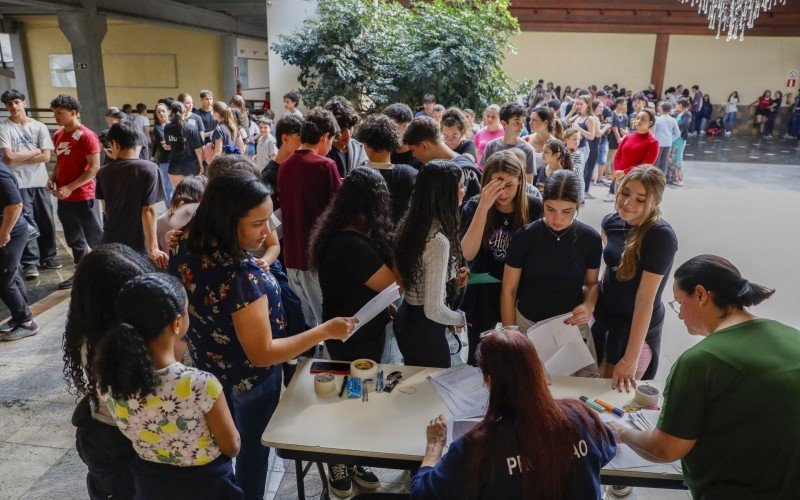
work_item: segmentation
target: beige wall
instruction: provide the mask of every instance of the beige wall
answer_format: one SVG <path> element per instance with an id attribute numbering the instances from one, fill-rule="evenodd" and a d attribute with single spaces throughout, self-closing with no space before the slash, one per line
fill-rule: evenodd
<path id="1" fill-rule="evenodd" d="M 755 100 L 766 89 L 783 91 L 784 95 L 790 90 L 797 96 L 797 87 L 790 89 L 786 87 L 788 72 L 793 69 L 800 70 L 800 37 L 754 37 L 746 36 L 743 42 L 733 41 L 727 42 L 722 38 L 718 40 L 713 36 L 685 36 L 671 35 L 664 84 L 668 87 L 682 82 L 687 87 L 695 84 L 699 85 L 702 91 L 709 94 L 713 103 L 717 104 L 724 101 L 732 90 L 738 90 L 742 102 L 749 103 Z"/>
<path id="2" fill-rule="evenodd" d="M 108 33 L 103 41 L 104 69 L 107 85 L 107 97 L 109 105 L 135 104 L 141 101 L 153 107 L 158 99 L 169 96 L 175 97 L 179 92 L 188 92 L 196 96 L 201 87 L 215 91 L 221 88 L 220 36 L 216 35 L 149 24 L 132 23 L 118 20 L 108 20 Z M 19 19 L 25 23 L 23 45 L 30 67 L 29 82 L 32 94 L 30 99 L 32 107 L 47 107 L 54 96 L 60 93 L 77 93 L 75 88 L 54 88 L 51 82 L 49 64 L 49 54 L 71 54 L 70 44 L 60 30 L 55 16 L 27 16 Z"/>
<path id="3" fill-rule="evenodd" d="M 646 88 L 650 81 L 656 35 L 583 33 L 523 32 L 514 39 L 518 54 L 508 56 L 504 66 L 509 75 L 517 81 L 543 79 L 558 84 L 584 87 L 590 84 L 602 85 L 616 82 L 623 87 L 637 91 Z M 738 90 L 743 102 L 751 103 L 766 89 L 797 93 L 798 87 L 791 89 L 786 87 L 787 73 L 793 69 L 800 70 L 800 37 L 746 37 L 743 42 L 718 40 L 713 36 L 693 36 L 671 35 L 664 82 L 665 88 L 681 83 L 687 87 L 697 84 L 708 93 L 715 104 L 723 101 L 732 90 Z"/>
<path id="4" fill-rule="evenodd" d="M 518 81 L 543 79 L 562 86 L 583 87 L 593 84 L 602 85 L 616 82 L 622 87 L 638 90 L 646 88 L 650 81 L 656 35 L 631 35 L 586 33 L 522 32 L 512 40 L 517 49 L 517 54 L 508 55 L 503 66 L 511 78 Z"/>

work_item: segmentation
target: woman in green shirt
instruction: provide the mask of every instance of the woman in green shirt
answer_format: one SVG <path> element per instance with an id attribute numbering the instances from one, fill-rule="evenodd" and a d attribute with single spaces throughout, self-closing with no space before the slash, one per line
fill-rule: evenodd
<path id="1" fill-rule="evenodd" d="M 657 462 L 669 462 L 682 459 L 684 478 L 695 499 L 796 499 L 800 490 L 800 402 L 800 331 L 772 320 L 757 318 L 745 309 L 770 297 L 775 291 L 747 281 L 729 261 L 713 255 L 701 255 L 686 262 L 675 271 L 674 299 L 670 304 L 684 322 L 690 334 L 705 337 L 681 356 L 673 367 L 666 384 L 663 407 L 657 429 L 649 431 L 637 431 L 613 424 L 617 440 L 628 445 L 644 458 Z"/>

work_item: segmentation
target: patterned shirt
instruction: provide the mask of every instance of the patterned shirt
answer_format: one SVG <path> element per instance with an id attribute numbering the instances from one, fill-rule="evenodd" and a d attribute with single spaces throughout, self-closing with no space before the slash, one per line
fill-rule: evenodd
<path id="1" fill-rule="evenodd" d="M 221 454 L 208 426 L 205 417 L 221 394 L 222 387 L 217 378 L 210 374 L 176 362 L 156 372 L 159 382 L 154 393 L 138 398 L 118 400 L 106 393 L 103 398 L 121 432 L 130 439 L 137 454 L 144 460 L 178 466 L 200 466 L 208 464 Z"/>
<path id="2" fill-rule="evenodd" d="M 186 290 L 189 302 L 190 324 L 186 338 L 190 354 L 196 366 L 217 376 L 227 391 L 246 391 L 265 379 L 271 368 L 256 367 L 248 359 L 240 343 L 233 324 L 232 314 L 266 295 L 268 303 L 270 324 L 273 338 L 283 337 L 286 327 L 280 293 L 280 286 L 271 273 L 263 271 L 256 263 L 253 256 L 248 253 L 242 259 L 234 259 L 222 252 L 200 255 L 189 254 L 186 239 L 182 239 L 175 254 L 170 257 L 170 273 L 180 278 Z"/>

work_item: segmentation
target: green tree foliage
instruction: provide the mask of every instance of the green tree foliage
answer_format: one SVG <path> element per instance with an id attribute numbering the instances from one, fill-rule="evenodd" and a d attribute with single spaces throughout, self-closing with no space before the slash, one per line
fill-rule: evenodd
<path id="1" fill-rule="evenodd" d="M 516 50 L 509 40 L 519 29 L 517 20 L 509 13 L 510 0 L 411 0 L 407 8 L 393 0 L 318 0 L 318 17 L 304 21 L 303 29 L 281 37 L 272 47 L 286 63 L 299 67 L 300 94 L 307 105 L 320 104 L 334 95 L 344 95 L 364 109 L 396 102 L 418 103 L 424 94 L 433 93 L 441 103 L 479 109 L 491 102 L 499 102 L 511 98 L 511 82 L 501 67 L 505 54 Z"/>

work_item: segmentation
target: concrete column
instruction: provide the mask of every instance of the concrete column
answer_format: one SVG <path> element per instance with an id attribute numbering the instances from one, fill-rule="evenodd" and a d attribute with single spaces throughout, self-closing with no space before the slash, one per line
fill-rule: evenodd
<path id="1" fill-rule="evenodd" d="M 220 94 L 217 99 L 227 103 L 236 94 L 237 80 L 237 74 L 235 74 L 235 69 L 237 65 L 238 52 L 237 51 L 237 37 L 234 35 L 221 35 L 221 54 L 222 88 Z"/>
<path id="2" fill-rule="evenodd" d="M 81 103 L 81 122 L 96 133 L 105 128 L 104 116 L 107 105 L 106 89 L 105 85 L 101 44 L 107 31 L 106 16 L 97 14 L 96 9 L 88 9 L 81 11 L 59 12 L 57 15 L 59 26 L 71 45 L 76 77 L 76 81 L 78 98 Z"/>
<path id="3" fill-rule="evenodd" d="M 299 68 L 285 64 L 277 53 L 271 49 L 271 45 L 278 40 L 279 35 L 288 33 L 302 28 L 304 20 L 317 16 L 317 0 L 272 0 L 267 2 L 267 30 L 269 50 L 269 76 L 270 98 L 272 107 L 278 118 L 285 113 L 282 102 L 282 96 L 290 90 L 297 90 L 299 86 L 297 79 L 299 72 Z M 301 102 L 301 109 L 307 109 L 305 103 Z"/>
<path id="4" fill-rule="evenodd" d="M 5 33 L 9 35 L 12 56 L 14 68 L 14 78 L 10 82 L 10 87 L 18 90 L 26 95 L 29 106 L 32 104 L 32 97 L 28 86 L 27 75 L 27 62 L 22 49 L 21 38 L 21 34 L 23 27 L 23 23 L 4 18 L 0 24 L 0 32 Z"/>

